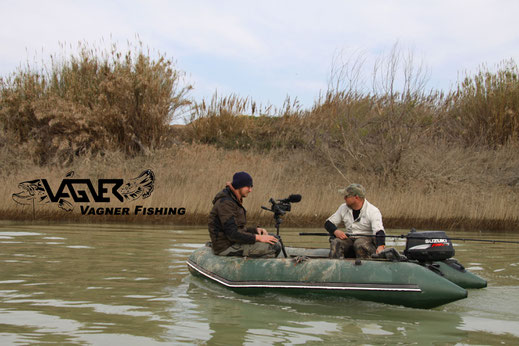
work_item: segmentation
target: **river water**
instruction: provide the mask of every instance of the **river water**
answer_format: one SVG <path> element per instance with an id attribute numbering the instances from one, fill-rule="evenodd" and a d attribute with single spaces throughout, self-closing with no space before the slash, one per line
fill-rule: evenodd
<path id="1" fill-rule="evenodd" d="M 56 343 L 61 344 L 107 344 L 142 345 L 165 344 L 263 345 L 268 344 L 470 344 L 519 344 L 519 244 L 491 244 L 455 241 L 456 258 L 470 270 L 488 280 L 488 288 L 469 291 L 469 298 L 429 310 L 425 310 L 338 298 L 331 300 L 270 294 L 244 296 L 190 275 L 186 265 L 188 254 L 208 240 L 207 229 L 150 225 L 62 224 L 48 225 L 0 222 L 0 344 Z M 301 237 L 296 234 L 301 231 L 321 231 L 306 229 L 281 229 L 286 246 L 327 246 L 326 237 Z M 518 234 L 467 233 L 449 232 L 450 237 L 490 238 L 519 241 Z M 400 240 L 387 244 L 402 250 L 404 243 Z M 389 229 L 388 234 L 398 235 L 407 231 Z"/>

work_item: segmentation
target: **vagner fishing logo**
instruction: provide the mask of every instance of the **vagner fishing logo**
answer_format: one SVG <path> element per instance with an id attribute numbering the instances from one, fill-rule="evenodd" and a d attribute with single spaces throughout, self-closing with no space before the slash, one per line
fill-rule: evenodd
<path id="1" fill-rule="evenodd" d="M 35 206 L 53 203 L 59 208 L 70 213 L 74 208 L 74 203 L 109 203 L 114 198 L 120 202 L 129 202 L 150 197 L 154 190 L 155 176 L 152 170 L 148 169 L 144 171 L 138 176 L 125 182 L 123 179 L 97 179 L 97 186 L 89 179 L 75 179 L 73 170 L 66 174 L 66 178 L 62 180 L 57 190 L 52 189 L 47 179 L 36 179 L 22 182 L 17 186 L 23 191 L 12 194 L 13 201 L 21 205 L 32 205 L 34 211 Z M 135 206 L 132 210 L 128 207 L 94 207 L 90 205 L 80 205 L 81 215 L 130 215 L 130 210 L 135 215 L 185 215 L 185 208 L 156 207 L 144 207 L 140 205 Z"/>

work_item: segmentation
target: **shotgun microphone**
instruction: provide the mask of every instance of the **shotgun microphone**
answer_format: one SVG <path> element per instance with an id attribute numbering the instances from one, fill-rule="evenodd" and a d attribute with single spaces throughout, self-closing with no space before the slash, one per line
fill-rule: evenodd
<path id="1" fill-rule="evenodd" d="M 279 201 L 282 203 L 297 203 L 301 201 L 302 197 L 300 194 L 292 194 L 287 198 Z"/>

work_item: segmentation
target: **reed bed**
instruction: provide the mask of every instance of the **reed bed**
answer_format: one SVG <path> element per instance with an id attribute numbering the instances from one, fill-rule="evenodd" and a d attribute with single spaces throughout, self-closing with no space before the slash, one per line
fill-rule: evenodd
<path id="1" fill-rule="evenodd" d="M 45 221 L 106 222 L 139 222 L 168 223 L 182 225 L 204 225 L 212 205 L 211 200 L 231 179 L 234 172 L 244 170 L 252 174 L 254 181 L 253 191 L 245 201 L 250 222 L 273 226 L 272 214 L 261 209 L 261 205 L 269 207 L 268 198 L 280 199 L 297 192 L 303 196 L 301 203 L 292 203 L 292 211 L 285 216 L 284 225 L 302 227 L 321 227 L 328 216 L 344 201 L 337 189 L 349 183 L 336 171 L 327 166 L 325 159 L 321 164 L 308 158 L 305 152 L 300 151 L 257 154 L 236 150 L 226 150 L 207 145 L 184 145 L 159 151 L 147 157 L 142 156 L 128 159 L 121 153 L 111 153 L 101 158 L 79 160 L 66 169 L 34 166 L 29 163 L 15 174 L 3 175 L 1 181 L 3 198 L 0 202 L 0 218 L 5 219 L 33 220 L 32 206 L 22 206 L 15 203 L 10 197 L 12 193 L 19 192 L 18 183 L 38 178 L 45 178 L 56 187 L 68 171 L 73 170 L 76 177 L 93 179 L 104 178 L 133 178 L 146 169 L 152 169 L 156 175 L 155 189 L 150 198 L 123 203 L 110 203 L 105 206 L 134 208 L 137 204 L 146 207 L 186 207 L 185 215 L 162 216 L 138 215 L 119 216 L 83 215 L 79 212 L 81 203 L 75 204 L 73 212 L 68 213 L 58 209 L 55 204 L 36 205 L 34 219 Z M 516 206 L 519 198 L 516 188 L 507 186 L 486 188 L 484 181 L 479 186 L 471 182 L 440 186 L 431 191 L 419 183 L 414 187 L 397 187 L 380 185 L 376 177 L 372 179 L 359 175 L 351 181 L 360 181 L 366 186 L 368 193 L 367 198 L 381 210 L 387 228 L 426 228 L 516 230 L 519 224 L 519 212 Z"/>
<path id="2" fill-rule="evenodd" d="M 0 217 L 5 219 L 91 222 L 150 222 L 180 224 L 205 224 L 213 197 L 237 171 L 248 171 L 254 178 L 254 191 L 245 202 L 251 222 L 272 225 L 272 215 L 260 208 L 271 198 L 280 199 L 296 192 L 304 197 L 286 217 L 285 225 L 320 227 L 344 200 L 336 190 L 355 181 L 366 186 L 369 200 L 381 210 L 387 227 L 400 227 L 512 230 L 519 229 L 519 82 L 517 65 L 512 60 L 497 66 L 497 72 L 483 67 L 475 76 L 467 76 L 452 93 L 427 90 L 423 70 L 415 68 L 413 60 L 396 49 L 376 63 L 370 87 L 360 80 L 360 61 L 348 62 L 333 67 L 329 87 L 310 109 L 302 109 L 296 99 L 288 99 L 280 109 L 258 105 L 250 98 L 214 95 L 213 100 L 196 102 L 188 96 L 192 86 L 183 81 L 184 72 L 176 70 L 174 61 L 160 54 L 153 55 L 139 44 L 126 52 L 114 46 L 108 52 L 80 44 L 78 54 L 60 59 L 52 58 L 42 71 L 28 66 L 0 79 L 0 188 L 3 198 L 0 202 Z M 146 169 L 152 169 L 156 177 L 155 190 L 149 199 L 132 202 L 134 206 L 187 208 L 185 215 L 160 216 L 142 215 L 113 216 L 81 215 L 79 202 L 69 214 L 50 204 L 34 207 L 16 205 L 11 197 L 22 181 L 45 178 L 55 186 L 71 171 L 79 178 L 133 178 Z M 187 125 L 170 126 L 172 118 L 187 114 Z M 123 206 L 113 202 L 109 206 Z"/>

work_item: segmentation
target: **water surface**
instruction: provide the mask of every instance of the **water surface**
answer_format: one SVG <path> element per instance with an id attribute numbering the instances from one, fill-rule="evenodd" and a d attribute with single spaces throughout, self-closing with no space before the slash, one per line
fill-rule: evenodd
<path id="1" fill-rule="evenodd" d="M 479 290 L 469 290 L 469 298 L 429 310 L 425 310 L 338 298 L 331 300 L 270 294 L 244 296 L 190 275 L 185 262 L 190 253 L 207 241 L 207 229 L 141 225 L 97 225 L 69 224 L 45 225 L 2 222 L 0 226 L 0 344 L 24 344 L 36 342 L 75 344 L 104 344 L 147 345 L 167 343 L 206 344 L 316 344 L 320 343 L 387 344 L 517 344 L 519 340 L 519 244 L 491 244 L 455 241 L 456 258 L 469 269 L 488 280 L 489 287 Z M 297 236 L 297 232 L 321 230 L 281 229 L 286 246 L 327 246 L 326 238 Z M 519 236 L 507 234 L 449 232 L 450 237 L 487 238 L 519 241 Z M 400 240 L 387 244 L 402 249 L 405 242 Z M 389 229 L 388 234 L 398 235 L 407 231 Z"/>

